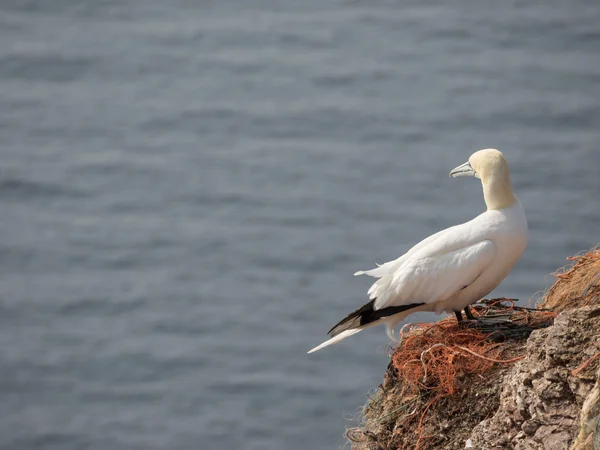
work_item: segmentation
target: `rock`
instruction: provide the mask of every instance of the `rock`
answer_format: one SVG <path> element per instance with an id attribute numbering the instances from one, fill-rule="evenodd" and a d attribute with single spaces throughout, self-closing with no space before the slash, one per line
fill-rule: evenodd
<path id="1" fill-rule="evenodd" d="M 423 450 L 471 448 L 478 450 L 506 449 L 511 450 L 600 450 L 600 318 L 600 314 L 589 318 L 593 306 L 560 312 L 551 327 L 533 331 L 527 340 L 502 344 L 509 350 L 507 355 L 526 356 L 516 362 L 499 364 L 492 370 L 479 376 L 471 375 L 462 381 L 456 394 L 446 397 L 423 413 L 427 399 L 420 403 L 421 410 L 416 414 L 419 397 L 414 395 L 407 399 L 402 384 L 398 383 L 394 366 L 390 364 L 384 382 L 365 410 L 363 426 L 351 429 L 348 434 L 353 450 L 387 449 L 392 450 L 403 448 Z M 419 423 L 423 423 L 422 438 L 417 434 Z M 406 417 L 413 417 L 413 423 L 402 422 Z M 401 405 L 402 398 L 411 407 Z"/>
<path id="2" fill-rule="evenodd" d="M 468 333 L 447 332 L 452 326 L 446 318 L 428 326 L 417 327 L 418 334 L 414 334 L 395 349 L 384 382 L 362 411 L 361 425 L 348 429 L 347 434 L 353 450 L 394 449 L 426 450 L 470 448 L 480 450 L 502 449 L 515 450 L 600 450 L 600 246 L 570 259 L 575 265 L 555 273 L 556 281 L 544 296 L 536 312 L 520 307 L 510 308 L 511 333 L 502 330 L 501 352 L 489 354 L 490 346 L 463 348 Z M 465 358 L 465 354 L 494 363 L 481 370 L 481 361 Z M 437 384 L 425 384 L 425 374 L 437 376 Z M 491 299 L 484 304 L 501 306 L 506 299 Z M 434 357 L 430 349 L 439 348 Z"/>
<path id="3" fill-rule="evenodd" d="M 504 375 L 500 397 L 500 405 L 494 416 L 478 424 L 473 430 L 469 438 L 475 449 L 505 448 L 519 450 L 539 449 L 550 450 L 582 450 L 589 447 L 590 438 L 597 426 L 600 413 L 600 390 L 598 370 L 591 370 L 592 364 L 576 376 L 571 372 L 588 358 L 600 350 L 600 321 L 596 318 L 588 319 L 591 308 L 583 308 L 575 310 L 566 311 L 557 316 L 554 326 L 532 332 L 525 349 L 527 357 L 517 363 Z M 511 436 L 508 442 L 502 441 L 507 436 Z M 520 431 L 516 434 L 512 431 L 516 428 Z"/>

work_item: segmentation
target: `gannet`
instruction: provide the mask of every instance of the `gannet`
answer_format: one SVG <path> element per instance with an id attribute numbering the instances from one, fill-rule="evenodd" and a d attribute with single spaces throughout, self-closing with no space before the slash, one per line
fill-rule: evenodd
<path id="1" fill-rule="evenodd" d="M 356 272 L 355 276 L 364 274 L 378 279 L 368 290 L 369 302 L 343 319 L 328 332 L 330 339 L 309 351 L 311 353 L 338 342 L 363 330 L 379 324 L 384 324 L 389 338 L 394 340 L 394 328 L 402 320 L 414 312 L 426 311 L 435 313 L 454 312 L 460 322 L 463 308 L 468 318 L 472 319 L 469 306 L 489 293 L 500 284 L 523 254 L 528 241 L 528 229 L 524 209 L 512 190 L 508 165 L 502 153 L 495 149 L 483 149 L 472 154 L 467 162 L 450 171 L 450 177 L 471 176 L 481 179 L 487 210 L 472 220 L 441 231 L 423 240 L 397 259 L 380 265 L 374 269 Z"/>

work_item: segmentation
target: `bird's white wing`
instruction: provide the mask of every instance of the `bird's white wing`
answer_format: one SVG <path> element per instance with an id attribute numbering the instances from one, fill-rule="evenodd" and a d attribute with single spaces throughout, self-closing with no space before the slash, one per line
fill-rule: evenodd
<path id="1" fill-rule="evenodd" d="M 362 275 L 368 275 L 376 278 L 380 278 L 393 272 L 404 263 L 407 259 L 418 251 L 447 234 L 453 233 L 458 226 L 454 226 L 440 231 L 424 239 L 415 245 L 400 257 L 395 260 L 384 263 L 373 269 L 361 271 L 354 273 L 355 276 Z"/>
<path id="2" fill-rule="evenodd" d="M 414 303 L 434 303 L 448 299 L 473 282 L 491 263 L 496 252 L 495 245 L 492 241 L 485 239 L 456 248 L 458 243 L 450 238 L 444 245 L 437 242 L 415 253 L 406 259 L 396 271 L 378 280 L 369 291 L 371 299 L 375 299 L 374 310 Z"/>

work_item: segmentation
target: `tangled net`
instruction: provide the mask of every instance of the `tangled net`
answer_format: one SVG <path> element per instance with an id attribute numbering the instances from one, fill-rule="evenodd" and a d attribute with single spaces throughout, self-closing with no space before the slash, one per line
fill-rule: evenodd
<path id="1" fill-rule="evenodd" d="M 515 362 L 522 359 L 525 355 L 510 355 L 511 348 L 507 341 L 522 341 L 535 329 L 551 325 L 555 316 L 553 312 L 515 306 L 513 299 L 495 299 L 483 301 L 471 308 L 475 317 L 483 320 L 479 322 L 465 322 L 459 325 L 454 317 L 449 317 L 436 323 L 406 325 L 400 333 L 400 342 L 392 354 L 387 376 L 397 389 L 393 396 L 394 409 L 377 420 L 393 419 L 394 425 L 390 442 L 399 437 L 404 443 L 412 441 L 414 450 L 418 450 L 426 437 L 423 432 L 425 419 L 429 410 L 442 400 L 459 392 L 466 381 L 477 377 L 484 379 L 484 374 L 489 374 L 495 366 Z M 351 429 L 347 433 L 348 439 L 356 444 L 365 438 L 365 430 Z M 406 448 L 397 443 L 389 448 Z M 407 436 L 412 433 L 413 439 Z"/>
<path id="2" fill-rule="evenodd" d="M 475 317 L 498 319 L 482 324 L 473 323 L 474 328 L 465 328 L 459 325 L 454 318 L 448 318 L 433 324 L 419 324 L 412 328 L 402 339 L 392 356 L 392 363 L 402 387 L 401 397 L 414 398 L 426 390 L 429 399 L 422 413 L 417 430 L 419 438 L 414 450 L 418 450 L 422 437 L 421 432 L 425 416 L 430 407 L 443 398 L 456 393 L 462 380 L 469 376 L 485 374 L 496 365 L 515 362 L 525 357 L 524 355 L 502 359 L 507 349 L 501 341 L 525 338 L 535 329 L 551 325 L 555 316 L 553 312 L 517 307 L 512 299 L 493 299 L 473 308 Z"/>

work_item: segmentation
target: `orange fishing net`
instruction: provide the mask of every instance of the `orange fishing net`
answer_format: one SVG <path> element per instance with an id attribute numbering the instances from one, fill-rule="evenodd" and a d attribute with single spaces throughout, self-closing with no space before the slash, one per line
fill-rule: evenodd
<path id="1" fill-rule="evenodd" d="M 392 356 L 392 361 L 405 392 L 411 394 L 424 389 L 436 394 L 451 395 L 457 390 L 457 378 L 467 375 L 484 373 L 496 364 L 516 361 L 521 358 L 500 359 L 504 349 L 500 341 L 510 339 L 514 333 L 530 333 L 533 329 L 550 325 L 556 313 L 516 307 L 512 299 L 495 299 L 473 309 L 475 317 L 501 317 L 510 314 L 509 319 L 486 325 L 474 324 L 477 328 L 466 328 L 459 325 L 455 318 L 447 318 L 435 323 L 419 324 L 412 327 L 408 333 L 401 332 L 401 341 Z"/>
<path id="2" fill-rule="evenodd" d="M 427 396 L 427 402 L 421 402 L 419 408 L 421 412 L 416 431 L 419 436 L 415 448 L 419 449 L 424 437 L 422 431 L 424 420 L 428 410 L 437 402 L 443 398 L 455 394 L 464 380 L 470 376 L 482 376 L 496 365 L 516 362 L 525 356 L 506 355 L 507 347 L 502 342 L 514 338 L 523 339 L 534 329 L 550 325 L 555 315 L 553 312 L 517 307 L 512 299 L 495 299 L 473 308 L 476 317 L 492 320 L 488 322 L 459 325 L 453 316 L 434 323 L 412 325 L 409 331 L 401 331 L 401 341 L 391 357 L 396 376 L 401 386 L 400 399 L 410 400 Z M 416 420 L 416 416 L 407 416 L 406 420 L 411 421 Z"/>

